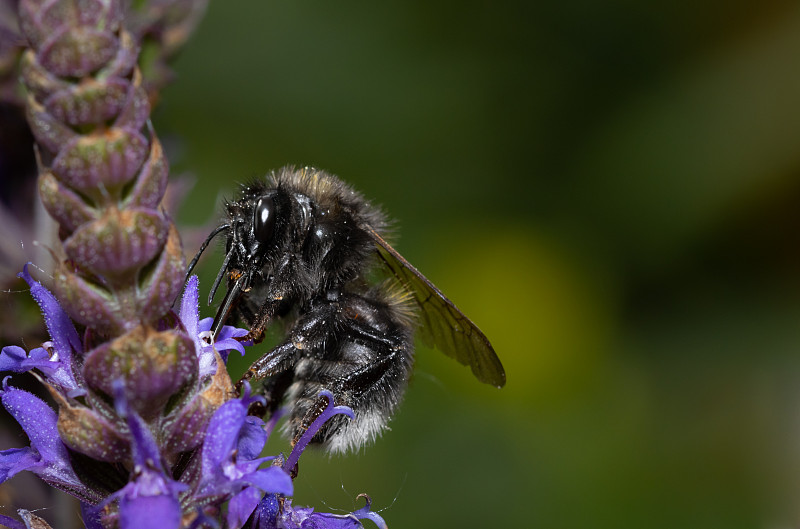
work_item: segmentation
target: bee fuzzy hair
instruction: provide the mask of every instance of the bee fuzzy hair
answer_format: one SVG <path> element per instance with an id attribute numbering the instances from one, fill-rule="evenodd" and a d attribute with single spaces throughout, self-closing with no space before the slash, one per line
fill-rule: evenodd
<path id="1" fill-rule="evenodd" d="M 298 169 L 291 166 L 286 166 L 267 175 L 267 185 L 271 187 L 283 188 L 290 192 L 297 192 L 307 196 L 322 208 L 337 211 L 343 209 L 349 212 L 358 223 L 372 227 L 380 234 L 390 229 L 384 213 L 378 207 L 374 206 L 360 193 L 334 175 L 321 170 L 310 167 L 305 167 Z"/>

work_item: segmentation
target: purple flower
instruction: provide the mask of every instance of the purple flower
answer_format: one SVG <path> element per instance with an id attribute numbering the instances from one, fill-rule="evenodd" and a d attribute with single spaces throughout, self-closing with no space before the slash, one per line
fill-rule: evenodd
<path id="1" fill-rule="evenodd" d="M 9 371 L 19 373 L 26 372 L 32 369 L 38 369 L 50 385 L 59 388 L 66 396 L 75 397 L 85 393 L 73 370 L 72 363 L 73 355 L 83 351 L 82 343 L 73 324 L 53 295 L 45 288 L 31 277 L 26 264 L 19 277 L 23 278 L 31 288 L 31 294 L 41 308 L 52 341 L 45 342 L 42 347 L 33 349 L 28 354 L 19 346 L 5 346 L 0 353 L 0 371 Z"/>
<path id="2" fill-rule="evenodd" d="M 366 499 L 366 506 L 352 513 L 342 515 L 338 514 L 315 512 L 313 508 L 301 507 L 295 508 L 290 498 L 282 498 L 274 494 L 268 494 L 263 498 L 246 528 L 251 529 L 359 529 L 363 527 L 361 520 L 368 519 L 382 529 L 387 529 L 387 525 L 380 515 L 370 510 L 371 499 L 366 495 L 358 495 Z"/>
<path id="3" fill-rule="evenodd" d="M 214 373 L 216 369 L 216 364 L 214 350 L 218 352 L 225 363 L 231 350 L 237 350 L 241 355 L 245 354 L 244 345 L 251 345 L 251 342 L 243 343 L 235 339 L 247 334 L 247 330 L 225 325 L 222 329 L 216 341 L 214 341 L 210 329 L 214 318 L 208 318 L 198 321 L 199 315 L 199 300 L 198 277 L 193 275 L 189 279 L 185 287 L 179 312 L 181 322 L 189 335 L 193 337 L 197 353 L 201 378 Z"/>
<path id="4" fill-rule="evenodd" d="M 98 505 L 98 509 L 115 500 L 119 500 L 119 525 L 124 528 L 153 527 L 171 529 L 180 527 L 182 514 L 178 494 L 190 488 L 187 484 L 176 481 L 169 476 L 162 461 L 158 444 L 142 418 L 134 411 L 129 409 L 121 381 L 116 381 L 115 386 L 115 402 L 118 415 L 126 419 L 132 438 L 131 452 L 134 466 L 128 484 L 107 498 Z"/>
<path id="5" fill-rule="evenodd" d="M 20 373 L 32 370 L 39 372 L 62 408 L 61 417 L 39 398 L 27 392 L 10 386 L 4 381 L 0 396 L 3 405 L 29 436 L 31 446 L 0 451 L 0 482 L 6 481 L 22 470 L 32 471 L 51 485 L 71 493 L 86 503 L 86 514 L 94 519 L 102 508 L 115 502 L 118 507 L 118 519 L 121 527 L 140 527 L 147 519 L 158 520 L 158 526 L 178 528 L 183 512 L 177 496 L 190 488 L 189 484 L 175 480 L 163 462 L 170 453 L 169 446 L 159 445 L 151 432 L 151 427 L 129 403 L 129 392 L 122 377 L 111 383 L 117 417 L 124 421 L 125 429 L 108 414 L 113 411 L 80 407 L 74 398 L 85 395 L 100 405 L 92 396 L 96 390 L 73 370 L 73 359 L 83 355 L 84 347 L 73 324 L 51 292 L 31 277 L 26 267 L 20 276 L 30 285 L 32 295 L 40 306 L 53 340 L 27 353 L 19 346 L 6 346 L 0 353 L 0 369 Z M 225 480 L 205 483 L 201 496 L 213 497 L 218 502 L 226 500 L 246 484 L 262 485 L 260 490 L 291 494 L 291 480 L 279 469 L 256 469 L 264 459 L 255 459 L 267 438 L 260 420 L 246 415 L 247 406 L 234 399 L 212 422 L 206 418 L 219 406 L 212 403 L 198 410 L 190 402 L 185 409 L 174 414 L 173 424 L 194 416 L 194 423 L 208 429 L 207 435 L 215 439 L 226 434 L 237 443 L 241 461 L 239 474 Z M 127 485 L 114 492 L 84 483 L 71 466 L 70 449 L 104 460 L 115 461 L 129 458 L 132 468 Z M 197 312 L 187 309 L 187 300 L 197 299 L 197 282 L 195 277 L 187 286 L 180 322 L 186 329 L 198 329 Z M 196 363 L 215 354 L 212 346 L 204 344 L 195 332 L 191 356 Z M 242 423 L 238 430 L 230 431 L 231 421 L 223 420 L 235 408 Z M 265 475 L 275 475 L 276 471 L 281 475 L 272 479 L 278 486 L 266 486 Z M 225 371 L 223 366 L 204 376 L 207 380 Z M 227 328 L 227 335 L 242 335 L 242 330 Z M 208 403 L 209 399 L 199 392 L 196 399 Z M 214 454 L 213 450 L 205 449 L 204 454 Z M 139 404 L 138 409 L 150 409 L 145 405 Z M 210 447 L 222 446 L 211 442 Z"/>
<path id="6" fill-rule="evenodd" d="M 258 529 L 271 529 L 275 527 L 283 529 L 359 529 L 363 527 L 361 520 L 368 519 L 372 521 L 381 529 L 387 529 L 387 525 L 380 515 L 370 510 L 371 499 L 366 495 L 361 494 L 359 498 L 364 497 L 367 505 L 352 513 L 343 515 L 337 514 L 315 512 L 312 508 L 294 508 L 290 499 L 285 499 L 281 510 L 272 519 L 269 515 L 259 519 Z M 276 504 L 275 498 L 264 500 L 268 506 L 265 512 L 273 511 Z"/>
<path id="7" fill-rule="evenodd" d="M 367 500 L 365 507 L 347 515 L 340 515 L 316 512 L 311 508 L 302 507 L 298 508 L 293 507 L 291 499 L 283 498 L 274 493 L 265 495 L 259 503 L 249 525 L 245 526 L 249 529 L 354 529 L 362 528 L 361 519 L 370 519 L 379 527 L 386 529 L 386 523 L 378 514 L 370 510 L 371 499 L 366 495 L 359 495 Z M 334 416 L 342 414 L 354 419 L 354 412 L 348 406 L 336 406 L 332 394 L 324 389 L 319 395 L 326 398 L 328 403 L 324 411 L 312 423 L 297 442 L 289 457 L 281 466 L 288 473 L 293 472 L 302 453 L 324 424 Z"/>
<path id="8" fill-rule="evenodd" d="M 254 402 L 264 403 L 263 397 L 251 396 L 248 384 L 242 397 L 221 402 L 205 420 L 208 407 L 196 407 L 193 403 L 207 400 L 202 390 L 178 412 L 165 432 L 187 430 L 175 427 L 186 422 L 201 426 L 193 460 L 186 468 L 197 470 L 178 475 L 166 461 L 174 457 L 175 436 L 163 435 L 169 442 L 159 441 L 139 410 L 150 410 L 143 404 L 134 406 L 123 377 L 112 380 L 109 387 L 115 408 L 103 410 L 81 407 L 73 400 L 78 396 L 92 400 L 96 390 L 73 370 L 73 359 L 83 355 L 85 347 L 70 320 L 52 294 L 28 274 L 27 267 L 21 276 L 28 282 L 48 324 L 52 341 L 27 353 L 19 346 L 6 346 L 0 353 L 0 368 L 14 372 L 39 371 L 61 408 L 62 418 L 38 397 L 3 383 L 0 400 L 29 436 L 31 446 L 0 451 L 0 483 L 27 469 L 51 485 L 71 493 L 83 501 L 84 518 L 99 528 L 114 523 L 125 529 L 150 525 L 179 528 L 187 514 L 202 506 L 227 504 L 225 527 L 238 529 L 251 520 L 251 527 L 308 527 L 331 528 L 361 527 L 360 520 L 368 518 L 383 526 L 382 519 L 367 506 L 347 516 L 316 512 L 312 508 L 293 507 L 291 473 L 311 439 L 328 420 L 339 414 L 354 417 L 351 408 L 335 405 L 331 393 L 323 391 L 329 405 L 302 436 L 287 459 L 259 456 L 280 415 L 273 416 L 268 424 L 246 413 Z M 179 313 L 180 325 L 193 335 L 191 356 L 197 364 L 209 366 L 198 378 L 215 381 L 225 370 L 215 346 L 240 350 L 240 343 L 232 339 L 211 344 L 202 340 L 205 330 L 197 315 L 198 282 L 194 276 L 187 283 Z M 104 461 L 130 461 L 131 470 L 126 484 L 114 491 L 83 482 L 71 465 L 70 450 L 77 450 Z M 196 513 L 195 524 L 212 524 L 213 518 L 201 510 Z M 243 336 L 247 331 L 225 326 L 224 336 Z M 123 424 L 108 415 L 112 410 Z M 104 508 L 116 505 L 109 515 Z M 187 444 L 178 443 L 184 453 Z M 78 429 L 82 436 L 73 435 Z"/>
<path id="9" fill-rule="evenodd" d="M 33 472 L 50 485 L 73 494 L 84 501 L 98 502 L 102 497 L 81 482 L 71 465 L 68 451 L 59 435 L 57 424 L 58 417 L 54 411 L 40 399 L 28 392 L 9 386 L 6 378 L 0 391 L 0 400 L 3 406 L 20 425 L 28 436 L 31 445 L 23 448 L 13 448 L 0 452 L 0 482 L 6 481 L 19 472 L 25 470 Z"/>
<path id="10" fill-rule="evenodd" d="M 274 457 L 258 458 L 267 439 L 263 421 L 247 415 L 248 406 L 255 401 L 263 401 L 262 397 L 250 397 L 248 386 L 242 398 L 226 402 L 217 410 L 209 423 L 202 452 L 202 479 L 197 491 L 201 497 L 224 493 L 232 495 L 228 510 L 227 521 L 228 527 L 241 527 L 250 515 L 265 492 L 286 495 L 292 495 L 292 479 L 280 467 L 271 465 L 266 468 L 259 468 L 263 463 L 273 461 Z"/>

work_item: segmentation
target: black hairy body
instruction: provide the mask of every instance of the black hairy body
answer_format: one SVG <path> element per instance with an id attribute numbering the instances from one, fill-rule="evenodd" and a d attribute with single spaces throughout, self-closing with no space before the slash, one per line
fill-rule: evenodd
<path id="1" fill-rule="evenodd" d="M 263 379 L 268 414 L 284 403 L 289 411 L 287 429 L 296 441 L 325 407 L 326 400 L 318 395 L 323 388 L 333 393 L 336 404 L 352 407 L 356 417 L 351 421 L 339 415 L 331 419 L 313 439 L 335 453 L 356 448 L 373 439 L 385 428 L 403 396 L 413 366 L 413 339 L 418 320 L 421 324 L 423 338 L 447 354 L 468 365 L 480 380 L 502 387 L 506 374 L 485 336 L 452 303 L 384 240 L 386 222 L 381 212 L 338 178 L 318 170 L 284 168 L 244 187 L 236 200 L 226 203 L 224 223 L 209 236 L 200 253 L 217 233 L 227 234 L 225 259 L 209 297 L 209 303 L 224 277 L 228 288 L 211 329 L 217 334 L 223 325 L 239 319 L 250 329 L 247 339 L 262 340 L 265 328 L 278 319 L 288 324 L 285 338 L 252 365 L 240 382 Z M 369 272 L 377 267 L 391 273 L 388 281 L 373 281 Z"/>

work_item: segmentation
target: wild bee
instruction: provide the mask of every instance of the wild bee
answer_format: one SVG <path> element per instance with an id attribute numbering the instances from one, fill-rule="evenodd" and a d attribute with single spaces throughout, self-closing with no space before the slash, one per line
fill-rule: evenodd
<path id="1" fill-rule="evenodd" d="M 403 396 L 412 369 L 415 332 L 426 342 L 470 368 L 479 381 L 499 387 L 505 384 L 505 371 L 486 336 L 436 287 L 384 240 L 387 223 L 382 213 L 337 177 L 312 168 L 297 169 L 286 167 L 243 187 L 237 199 L 226 203 L 223 221 L 208 237 L 190 266 L 190 271 L 212 239 L 221 232 L 226 235 L 225 256 L 209 296 L 210 305 L 224 277 L 227 289 L 211 328 L 215 336 L 230 319 L 244 321 L 250 333 L 241 340 L 262 341 L 265 329 L 277 319 L 288 323 L 285 338 L 253 364 L 239 382 L 263 379 L 268 414 L 284 403 L 289 409 L 286 427 L 296 441 L 325 408 L 326 400 L 317 396 L 323 388 L 333 393 L 336 403 L 353 408 L 356 417 L 351 421 L 340 415 L 329 421 L 312 440 L 337 453 L 355 449 L 374 438 L 385 428 Z M 375 269 L 387 272 L 387 279 L 379 281 L 374 278 Z"/>

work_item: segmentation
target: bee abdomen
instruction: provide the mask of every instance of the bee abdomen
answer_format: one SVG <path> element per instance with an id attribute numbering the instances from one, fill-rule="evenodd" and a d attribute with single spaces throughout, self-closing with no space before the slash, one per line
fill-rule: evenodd
<path id="1" fill-rule="evenodd" d="M 286 427 L 296 438 L 314 417 L 319 392 L 325 388 L 333 393 L 336 404 L 349 406 L 355 413 L 355 420 L 339 416 L 332 418 L 313 439 L 333 452 L 343 452 L 360 447 L 366 442 L 374 440 L 387 426 L 388 421 L 401 401 L 413 365 L 413 345 L 411 328 L 380 300 L 354 295 L 340 297 L 336 321 L 328 321 L 326 327 L 335 328 L 335 334 L 306 349 L 294 368 L 294 382 L 288 391 L 287 401 L 292 412 Z"/>

